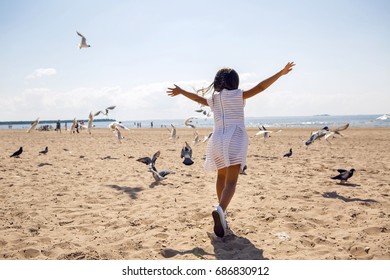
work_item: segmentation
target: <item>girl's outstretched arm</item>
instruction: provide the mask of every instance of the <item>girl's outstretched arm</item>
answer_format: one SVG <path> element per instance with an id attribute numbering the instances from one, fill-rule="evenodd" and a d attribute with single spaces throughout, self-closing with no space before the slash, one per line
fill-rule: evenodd
<path id="1" fill-rule="evenodd" d="M 286 64 L 286 65 L 283 69 L 274 75 L 265 80 L 261 82 L 251 89 L 243 92 L 243 98 L 246 99 L 254 96 L 259 93 L 263 91 L 271 85 L 282 76 L 290 72 L 295 64 L 294 62 L 290 62 Z"/>
<path id="2" fill-rule="evenodd" d="M 169 96 L 171 96 L 173 97 L 178 95 L 181 94 L 190 99 L 194 101 L 203 105 L 208 106 L 207 99 L 194 93 L 189 92 L 182 89 L 178 86 L 174 84 L 174 87 L 172 88 L 168 88 L 167 92 Z"/>

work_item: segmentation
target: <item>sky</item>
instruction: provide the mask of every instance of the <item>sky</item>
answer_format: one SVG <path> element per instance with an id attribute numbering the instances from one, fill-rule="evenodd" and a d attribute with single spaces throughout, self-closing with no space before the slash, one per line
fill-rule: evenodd
<path id="1" fill-rule="evenodd" d="M 64 119 L 87 119 L 89 112 L 95 112 L 112 105 L 118 106 L 108 116 L 118 120 L 183 119 L 196 114 L 197 104 L 183 96 L 169 97 L 166 92 L 174 83 L 187 90 L 199 89 L 210 84 L 221 67 L 232 67 L 240 74 L 240 88 L 246 90 L 281 70 L 287 62 L 294 61 L 296 65 L 291 73 L 282 77 L 264 92 L 247 100 L 245 110 L 246 117 L 285 116 L 380 114 L 390 113 L 390 4 L 389 0 L 334 0 L 322 1 L 306 0 L 276 1 L 262 0 L 201 0 L 129 1 L 122 0 L 102 1 L 0 0 L 0 97 L 1 102 L 0 121 Z M 87 49 L 78 49 L 80 38 L 75 31 L 84 35 L 91 47 Z"/>

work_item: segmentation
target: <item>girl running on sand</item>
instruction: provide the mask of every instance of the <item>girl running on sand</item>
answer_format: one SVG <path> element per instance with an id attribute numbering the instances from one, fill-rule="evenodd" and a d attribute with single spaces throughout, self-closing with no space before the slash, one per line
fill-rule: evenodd
<path id="1" fill-rule="evenodd" d="M 246 157 L 248 145 L 248 136 L 245 128 L 244 119 L 244 112 L 245 100 L 258 94 L 266 89 L 282 76 L 290 72 L 295 64 L 289 61 L 283 69 L 272 76 L 264 80 L 249 90 L 243 90 L 239 89 L 239 77 L 236 71 L 230 68 L 223 68 L 217 72 L 213 83 L 205 89 L 199 90 L 203 94 L 200 95 L 186 91 L 175 85 L 167 90 L 168 95 L 173 97 L 181 94 L 190 99 L 205 106 L 209 106 L 214 114 L 214 129 L 207 146 L 205 166 L 205 171 L 217 171 L 216 190 L 219 204 L 212 213 L 214 224 L 214 232 L 218 237 L 222 237 L 226 234 L 227 226 L 225 215 L 226 215 L 226 210 L 235 192 L 237 182 L 240 171 L 246 164 Z M 203 98 L 204 94 L 212 90 L 211 98 Z"/>

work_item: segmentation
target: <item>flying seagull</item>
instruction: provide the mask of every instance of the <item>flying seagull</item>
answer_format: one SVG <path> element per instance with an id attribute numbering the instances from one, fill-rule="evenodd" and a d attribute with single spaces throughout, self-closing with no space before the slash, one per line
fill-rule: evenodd
<path id="1" fill-rule="evenodd" d="M 194 138 L 193 142 L 195 145 L 199 143 L 200 141 L 198 132 L 194 129 Z"/>
<path id="2" fill-rule="evenodd" d="M 170 171 L 166 171 L 166 170 L 158 172 L 155 166 L 155 163 L 157 159 L 160 155 L 160 151 L 157 151 L 153 156 L 152 158 L 148 157 L 143 157 L 136 160 L 138 161 L 145 164 L 149 166 L 148 171 L 152 172 L 153 177 L 157 183 L 164 179 L 169 174 L 174 174 L 174 172 Z"/>
<path id="3" fill-rule="evenodd" d="M 184 158 L 183 163 L 183 164 L 187 165 L 191 165 L 195 162 L 192 161 L 192 149 L 187 142 L 185 142 L 185 146 L 182 148 L 181 153 L 181 158 Z"/>
<path id="4" fill-rule="evenodd" d="M 189 117 L 191 118 L 186 119 L 184 123 L 185 125 L 190 127 L 194 129 L 196 128 L 192 123 L 192 119 L 193 121 L 194 117 Z"/>
<path id="5" fill-rule="evenodd" d="M 126 126 L 122 125 L 122 124 L 119 120 L 119 122 L 116 121 L 111 123 L 107 126 L 114 131 L 115 131 L 116 128 L 120 128 L 124 129 L 129 130 Z"/>
<path id="6" fill-rule="evenodd" d="M 108 116 L 109 109 L 110 110 L 112 110 L 116 108 L 116 106 L 111 106 L 107 107 L 104 111 L 101 110 L 95 113 L 94 116 L 98 116 L 100 113 L 106 116 Z"/>
<path id="7" fill-rule="evenodd" d="M 39 154 L 47 154 L 48 152 L 48 147 L 46 146 L 44 150 L 40 151 Z"/>
<path id="8" fill-rule="evenodd" d="M 27 131 L 28 134 L 30 131 L 35 129 L 39 122 L 39 118 L 37 118 L 31 125 L 31 126 Z"/>
<path id="9" fill-rule="evenodd" d="M 176 129 L 174 125 L 172 123 L 171 125 L 172 129 L 170 130 L 171 129 L 167 129 L 169 130 L 171 134 L 169 139 L 175 139 L 177 138 L 176 133 Z"/>
<path id="10" fill-rule="evenodd" d="M 261 128 L 260 126 L 258 126 L 259 130 L 260 131 L 256 133 L 255 136 L 263 135 L 264 139 L 265 140 L 270 137 L 270 134 L 273 133 L 279 133 L 283 130 L 279 130 L 275 132 L 273 131 L 267 130 L 262 124 Z"/>
<path id="11" fill-rule="evenodd" d="M 349 127 L 349 123 L 346 124 L 342 126 L 331 129 L 326 134 L 324 138 L 325 140 L 331 144 L 331 142 L 329 140 L 338 136 L 344 137 L 344 135 L 339 131 L 342 131 L 348 128 Z"/>
<path id="12" fill-rule="evenodd" d="M 78 34 L 81 38 L 81 41 L 78 47 L 80 48 L 78 49 L 85 48 L 92 47 L 86 43 L 86 38 L 81 34 L 77 31 L 76 30 L 77 36 Z"/>
<path id="13" fill-rule="evenodd" d="M 212 132 L 211 132 L 206 136 L 204 136 L 204 138 L 202 142 L 203 143 L 207 141 L 212 135 Z"/>
<path id="14" fill-rule="evenodd" d="M 330 178 L 336 180 L 340 180 L 340 183 L 343 184 L 347 182 L 347 180 L 353 176 L 355 169 L 354 170 L 353 168 L 348 171 L 349 170 L 340 169 L 336 170 L 339 172 L 339 175 Z"/>
<path id="15" fill-rule="evenodd" d="M 19 157 L 22 153 L 23 152 L 23 148 L 21 146 L 17 151 L 13 153 L 10 157 L 15 157 L 19 158 Z"/>
<path id="16" fill-rule="evenodd" d="M 285 156 L 282 157 L 288 157 L 288 159 L 291 155 L 292 157 L 292 148 L 291 148 L 288 150 L 290 151 L 283 155 Z"/>
<path id="17" fill-rule="evenodd" d="M 326 132 L 327 134 L 329 130 L 328 126 L 325 126 L 325 127 L 319 130 L 312 133 L 310 137 L 305 143 L 306 146 L 308 146 L 314 142 L 315 140 L 320 139 L 326 135 Z"/>

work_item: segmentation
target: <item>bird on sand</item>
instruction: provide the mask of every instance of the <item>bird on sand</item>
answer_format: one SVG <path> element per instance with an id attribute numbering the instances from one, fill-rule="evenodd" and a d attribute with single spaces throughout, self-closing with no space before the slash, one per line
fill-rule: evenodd
<path id="1" fill-rule="evenodd" d="M 110 106 L 104 109 L 106 110 L 103 111 L 101 110 L 95 113 L 94 116 L 98 116 L 100 114 L 104 114 L 102 115 L 108 116 L 109 110 L 112 110 L 116 108 L 116 105 L 112 106 Z"/>
<path id="2" fill-rule="evenodd" d="M 91 113 L 90 111 L 88 120 L 87 129 L 88 133 L 91 134 L 91 131 L 93 127 L 93 124 L 94 116 L 92 112 Z"/>
<path id="3" fill-rule="evenodd" d="M 48 152 L 48 147 L 46 146 L 44 150 L 40 151 L 39 154 L 47 154 Z"/>
<path id="4" fill-rule="evenodd" d="M 340 169 L 336 170 L 340 173 L 336 176 L 330 178 L 332 179 L 337 180 L 340 180 L 341 185 L 342 184 L 346 183 L 348 179 L 352 177 L 355 171 L 355 169 L 353 168 L 349 170 Z"/>
<path id="5" fill-rule="evenodd" d="M 23 152 L 23 148 L 21 146 L 17 151 L 13 153 L 10 157 L 15 157 L 19 158 L 19 157 L 22 153 Z"/>
<path id="6" fill-rule="evenodd" d="M 185 142 L 185 146 L 182 148 L 181 153 L 181 158 L 184 158 L 183 163 L 183 164 L 188 165 L 192 165 L 194 163 L 192 159 L 192 149 L 187 142 Z"/>
<path id="7" fill-rule="evenodd" d="M 118 143 L 122 144 L 122 139 L 124 139 L 124 138 L 121 133 L 121 132 L 118 127 L 115 127 L 114 132 L 115 133 L 117 137 Z"/>
<path id="8" fill-rule="evenodd" d="M 71 126 L 70 131 L 71 134 L 75 132 L 77 123 L 77 118 L 74 118 Z"/>
<path id="9" fill-rule="evenodd" d="M 314 142 L 315 140 L 320 139 L 326 135 L 326 132 L 327 134 L 329 130 L 328 126 L 326 126 L 321 129 L 312 133 L 310 137 L 305 143 L 306 146 L 308 146 Z"/>
<path id="10" fill-rule="evenodd" d="M 282 156 L 284 157 L 288 157 L 288 159 L 291 155 L 292 157 L 292 147 L 291 149 L 290 147 L 289 152 L 287 152 L 287 153 Z"/>
<path id="11" fill-rule="evenodd" d="M 77 31 L 76 30 L 77 36 L 78 34 L 81 38 L 81 41 L 79 45 L 78 44 L 79 49 L 92 47 L 90 45 L 86 43 L 86 38 L 81 34 Z"/>
<path id="12" fill-rule="evenodd" d="M 30 131 L 35 129 L 39 122 L 39 118 L 37 118 L 31 125 L 31 126 L 27 131 L 28 134 Z"/>
<path id="13" fill-rule="evenodd" d="M 174 174 L 174 172 L 165 170 L 158 172 L 155 166 L 156 161 L 157 159 L 160 155 L 160 151 L 157 151 L 153 156 L 152 158 L 148 157 L 143 157 L 136 160 L 138 161 L 145 164 L 149 166 L 148 171 L 152 172 L 153 177 L 157 183 L 164 179 L 169 174 Z"/>

